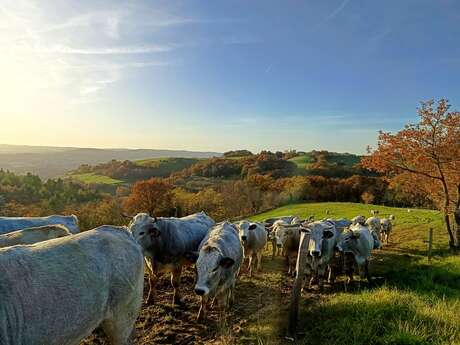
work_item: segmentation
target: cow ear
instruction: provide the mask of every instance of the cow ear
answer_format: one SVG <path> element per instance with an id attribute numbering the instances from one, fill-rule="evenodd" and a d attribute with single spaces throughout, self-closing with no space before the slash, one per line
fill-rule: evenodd
<path id="1" fill-rule="evenodd" d="M 332 238 L 334 235 L 334 233 L 332 231 L 328 230 L 326 231 L 324 231 L 323 236 L 323 238 L 328 239 Z"/>
<path id="2" fill-rule="evenodd" d="M 161 235 L 161 231 L 157 228 L 153 226 L 148 229 L 148 231 L 149 235 L 153 238 L 157 238 Z"/>
<path id="3" fill-rule="evenodd" d="M 248 230 L 255 230 L 257 226 L 257 224 L 253 223 L 251 223 L 248 228 Z"/>
<path id="4" fill-rule="evenodd" d="M 196 263 L 197 260 L 199 256 L 199 253 L 195 251 L 188 251 L 184 253 L 184 256 L 187 261 L 192 263 Z"/>
<path id="5" fill-rule="evenodd" d="M 227 268 L 227 269 L 231 267 L 235 262 L 232 258 L 228 257 L 225 257 L 221 259 L 219 263 L 223 268 Z"/>

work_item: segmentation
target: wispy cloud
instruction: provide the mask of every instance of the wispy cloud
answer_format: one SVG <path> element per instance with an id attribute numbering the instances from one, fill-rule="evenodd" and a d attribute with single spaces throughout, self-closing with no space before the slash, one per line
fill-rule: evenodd
<path id="1" fill-rule="evenodd" d="M 344 9 L 350 1 L 351 0 L 345 0 L 336 8 L 325 18 L 325 22 L 327 22 L 333 19 L 344 10 Z"/>
<path id="2" fill-rule="evenodd" d="M 49 53 L 69 54 L 84 55 L 116 55 L 139 54 L 143 54 L 163 52 L 168 52 L 174 49 L 172 46 L 162 45 L 149 45 L 145 46 L 122 46 L 116 47 L 94 48 L 76 48 L 65 46 L 54 46 L 41 49 L 43 51 Z"/>

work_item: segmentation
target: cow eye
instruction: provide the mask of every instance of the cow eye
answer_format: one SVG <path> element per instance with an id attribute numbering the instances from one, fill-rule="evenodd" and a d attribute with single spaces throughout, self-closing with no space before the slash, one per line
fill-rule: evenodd
<path id="1" fill-rule="evenodd" d="M 216 272 L 219 268 L 220 266 L 219 265 L 213 269 L 212 272 Z"/>
<path id="2" fill-rule="evenodd" d="M 144 232 L 140 232 L 139 235 L 142 236 L 146 233 Z"/>

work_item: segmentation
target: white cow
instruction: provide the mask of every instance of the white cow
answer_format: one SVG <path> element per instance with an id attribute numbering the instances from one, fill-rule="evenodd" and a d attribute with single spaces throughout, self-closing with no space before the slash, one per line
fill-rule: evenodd
<path id="1" fill-rule="evenodd" d="M 340 237 L 337 244 L 337 249 L 345 255 L 352 255 L 353 258 L 358 267 L 359 274 L 361 278 L 367 278 L 370 282 L 369 268 L 368 270 L 369 261 L 374 244 L 374 239 L 368 228 L 359 224 L 348 230 L 343 232 Z M 347 273 L 349 277 L 348 282 L 350 282 L 353 278 L 353 267 L 347 267 Z"/>
<path id="2" fill-rule="evenodd" d="M 30 245 L 20 245 L 0 249 L 0 292 L 0 345 L 76 345 L 101 325 L 112 345 L 127 345 L 142 304 L 144 277 L 144 266 L 142 250 L 125 227 L 103 226 L 98 228 L 74 235 Z"/>
<path id="3" fill-rule="evenodd" d="M 385 218 L 381 219 L 381 235 L 382 241 L 383 241 L 388 244 L 391 231 L 392 231 L 392 222 L 390 218 Z M 389 216 L 392 217 L 392 215 Z M 393 218 L 394 220 L 394 215 Z"/>
<path id="4" fill-rule="evenodd" d="M 201 296 L 201 306 L 198 315 L 198 320 L 205 318 L 207 304 L 209 299 L 216 299 L 222 310 L 228 308 L 231 303 L 233 303 L 236 278 L 239 272 L 243 257 L 243 250 L 236 227 L 232 223 L 224 222 L 215 225 L 203 240 L 200 246 L 199 252 L 188 252 L 189 259 L 196 262 L 196 266 L 197 278 L 195 287 L 195 291 L 197 295 Z"/>
<path id="5" fill-rule="evenodd" d="M 318 286 L 322 290 L 324 281 L 326 270 L 331 263 L 331 261 L 334 257 L 335 252 L 334 252 L 339 234 L 333 222 L 325 221 L 316 221 L 307 225 L 305 229 L 306 231 L 306 235 L 309 237 L 306 275 L 310 277 L 310 281 L 309 286 L 311 286 L 315 280 L 318 280 Z"/>
<path id="6" fill-rule="evenodd" d="M 267 233 L 264 226 L 259 223 L 251 223 L 248 221 L 244 220 L 235 224 L 239 231 L 239 236 L 244 249 L 244 258 L 248 257 L 249 276 L 252 276 L 253 269 L 254 263 L 257 259 L 257 271 L 261 270 L 262 258 L 263 250 L 267 242 Z"/>
<path id="7" fill-rule="evenodd" d="M 71 235 L 70 231 L 62 225 L 50 225 L 40 227 L 28 228 L 12 232 L 6 234 L 0 235 L 0 248 L 5 247 L 22 244 L 32 244 L 53 239 Z"/>
<path id="8" fill-rule="evenodd" d="M 53 216 L 41 217 L 0 217 L 0 234 L 3 234 L 27 228 L 43 226 L 48 225 L 64 225 L 70 232 L 74 234 L 79 232 L 78 219 L 75 215 L 66 216 L 58 215 L 51 215 Z"/>

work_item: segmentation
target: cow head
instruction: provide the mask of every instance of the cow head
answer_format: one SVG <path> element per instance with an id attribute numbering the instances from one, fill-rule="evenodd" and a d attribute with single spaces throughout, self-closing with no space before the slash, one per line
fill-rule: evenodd
<path id="1" fill-rule="evenodd" d="M 159 239 L 161 235 L 161 230 L 160 221 L 155 217 L 151 218 L 148 214 L 142 213 L 135 216 L 129 225 L 129 229 L 136 240 L 142 247 L 143 249 L 147 249 L 153 246 Z"/>
<path id="2" fill-rule="evenodd" d="M 327 222 L 314 222 L 309 224 L 308 224 L 306 228 L 310 235 L 310 239 L 309 241 L 308 248 L 309 254 L 313 257 L 321 257 L 323 250 L 323 242 L 331 239 L 335 237 L 335 229 L 334 225 Z"/>
<path id="3" fill-rule="evenodd" d="M 223 255 L 218 248 L 211 246 L 205 244 L 200 251 L 196 263 L 197 281 L 195 287 L 196 294 L 203 296 L 213 296 L 216 294 L 219 283 L 225 275 L 229 274 L 231 269 L 235 262 L 232 258 Z"/>
<path id="4" fill-rule="evenodd" d="M 360 236 L 360 232 L 351 230 L 349 228 L 345 228 L 345 230 L 342 234 L 336 246 L 336 248 L 339 252 L 346 253 L 354 252 L 354 250 L 356 246 L 356 242 L 359 240 Z"/>
<path id="5" fill-rule="evenodd" d="M 248 241 L 250 234 L 250 232 L 256 229 L 257 225 L 254 223 L 250 223 L 246 221 L 245 221 L 238 223 L 239 236 L 242 243 L 244 244 Z"/>

